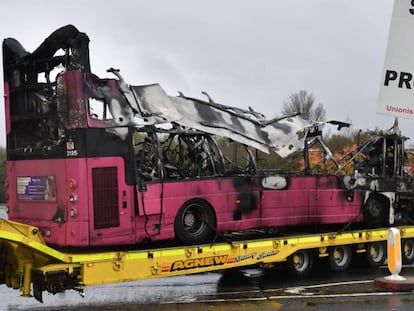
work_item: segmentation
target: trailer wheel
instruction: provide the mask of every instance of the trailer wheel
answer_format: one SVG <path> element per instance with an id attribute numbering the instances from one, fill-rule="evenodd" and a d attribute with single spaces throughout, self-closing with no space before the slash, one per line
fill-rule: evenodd
<path id="1" fill-rule="evenodd" d="M 374 242 L 372 243 L 368 243 L 366 247 L 366 259 L 368 263 L 371 267 L 378 267 L 384 264 L 385 261 L 387 256 L 386 245 L 386 243 L 382 242 Z"/>
<path id="2" fill-rule="evenodd" d="M 184 204 L 177 213 L 174 224 L 175 235 L 179 242 L 185 245 L 191 245 L 202 244 L 211 242 L 215 232 L 216 224 L 216 217 L 213 208 L 206 202 L 200 199 L 192 199 Z"/>
<path id="3" fill-rule="evenodd" d="M 412 264 L 414 261 L 414 239 L 405 239 L 403 240 L 402 241 L 402 258 L 403 264 Z"/>
<path id="4" fill-rule="evenodd" d="M 313 265 L 313 255 L 311 251 L 309 250 L 300 250 L 295 252 L 295 253 L 288 257 L 287 262 L 287 266 L 289 270 L 289 272 L 295 275 L 300 276 L 304 276 L 308 274 L 309 274 Z"/>
<path id="5" fill-rule="evenodd" d="M 350 246 L 344 245 L 346 246 L 335 246 L 330 248 L 329 251 L 329 260 L 330 268 L 334 271 L 345 271 L 350 266 L 352 258 L 352 249 Z"/>

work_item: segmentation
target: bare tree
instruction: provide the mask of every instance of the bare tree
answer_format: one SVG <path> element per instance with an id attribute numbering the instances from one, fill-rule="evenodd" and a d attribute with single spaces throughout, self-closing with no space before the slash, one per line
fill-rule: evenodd
<path id="1" fill-rule="evenodd" d="M 290 115 L 300 112 L 303 119 L 315 121 L 326 121 L 326 110 L 324 106 L 320 103 L 315 106 L 315 100 L 313 94 L 308 94 L 306 90 L 302 90 L 297 93 L 291 94 L 287 100 L 283 102 L 282 111 L 281 111 L 283 115 Z"/>

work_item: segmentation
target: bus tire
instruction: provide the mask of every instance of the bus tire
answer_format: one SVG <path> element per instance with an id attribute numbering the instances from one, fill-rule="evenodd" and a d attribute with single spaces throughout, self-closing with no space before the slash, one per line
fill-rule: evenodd
<path id="1" fill-rule="evenodd" d="M 294 275 L 299 276 L 305 276 L 309 274 L 312 268 L 313 264 L 313 254 L 311 250 L 299 250 L 287 258 L 287 267 L 289 272 Z"/>
<path id="2" fill-rule="evenodd" d="M 352 247 L 347 245 L 341 245 L 337 246 L 334 246 L 329 249 L 329 263 L 331 270 L 336 271 L 338 272 L 347 270 L 351 263 L 352 259 Z"/>
<path id="3" fill-rule="evenodd" d="M 402 263 L 405 264 L 412 264 L 414 261 L 414 239 L 403 239 L 402 242 Z"/>
<path id="4" fill-rule="evenodd" d="M 368 228 L 374 228 L 387 227 L 389 223 L 388 219 L 389 215 L 389 201 L 386 197 L 378 195 L 371 195 L 363 207 L 362 211 L 364 220 L 364 222 Z"/>
<path id="5" fill-rule="evenodd" d="M 179 210 L 175 218 L 174 227 L 176 239 L 184 245 L 194 245 L 203 244 L 211 242 L 215 234 L 216 222 L 216 217 L 213 209 L 206 201 L 199 199 L 191 199 L 184 204 Z"/>
<path id="6" fill-rule="evenodd" d="M 366 247 L 366 259 L 369 266 L 374 267 L 378 267 L 384 264 L 385 261 L 387 257 L 387 250 L 386 243 L 382 242 L 371 242 L 373 243 L 368 243 Z"/>

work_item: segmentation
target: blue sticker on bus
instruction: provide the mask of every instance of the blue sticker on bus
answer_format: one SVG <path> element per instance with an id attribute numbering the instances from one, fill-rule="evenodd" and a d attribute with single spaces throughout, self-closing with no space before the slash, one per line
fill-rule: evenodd
<path id="1" fill-rule="evenodd" d="M 55 200 L 56 196 L 55 189 L 55 181 L 54 176 L 23 176 L 17 177 L 17 199 L 22 200 Z"/>

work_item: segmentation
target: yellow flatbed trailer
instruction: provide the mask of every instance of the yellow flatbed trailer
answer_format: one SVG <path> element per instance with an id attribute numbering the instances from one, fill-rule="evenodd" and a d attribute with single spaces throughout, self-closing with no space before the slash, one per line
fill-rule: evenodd
<path id="1" fill-rule="evenodd" d="M 298 274 L 304 272 L 310 267 L 312 262 L 307 255 L 311 253 L 321 257 L 327 256 L 337 263 L 337 270 L 343 268 L 344 250 L 350 249 L 354 252 L 365 252 L 373 262 L 379 262 L 386 248 L 385 243 L 388 233 L 388 228 L 300 235 L 208 245 L 128 251 L 116 251 L 72 253 L 62 252 L 45 244 L 38 229 L 32 226 L 0 219 L 0 283 L 12 288 L 21 290 L 23 296 L 32 296 L 41 301 L 43 290 L 54 294 L 70 289 L 81 291 L 85 286 L 190 274 L 257 265 L 265 267 L 279 262 L 290 262 Z M 414 227 L 398 227 L 401 234 L 404 255 L 410 260 L 414 258 Z"/>

